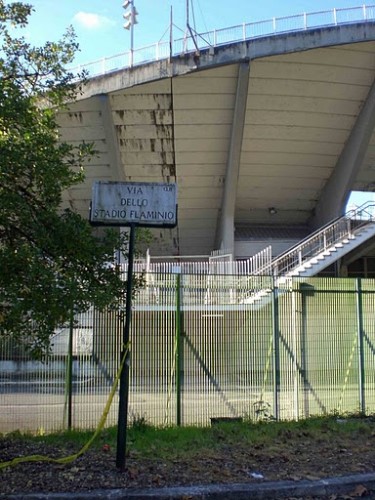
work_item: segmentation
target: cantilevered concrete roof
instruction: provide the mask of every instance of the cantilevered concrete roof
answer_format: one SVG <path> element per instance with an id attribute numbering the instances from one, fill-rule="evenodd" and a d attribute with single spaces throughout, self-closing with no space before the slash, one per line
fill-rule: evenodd
<path id="1" fill-rule="evenodd" d="M 179 224 L 177 228 L 153 231 L 156 238 L 153 253 L 189 255 L 206 254 L 217 247 L 232 250 L 235 226 L 276 225 L 316 228 L 342 213 L 351 190 L 375 191 L 375 25 L 372 21 L 280 34 L 226 45 L 112 72 L 89 80 L 81 97 L 59 116 L 62 137 L 67 141 L 92 141 L 99 155 L 87 166 L 87 182 L 67 192 L 65 202 L 87 217 L 93 180 L 132 181 L 169 181 L 178 183 Z"/>

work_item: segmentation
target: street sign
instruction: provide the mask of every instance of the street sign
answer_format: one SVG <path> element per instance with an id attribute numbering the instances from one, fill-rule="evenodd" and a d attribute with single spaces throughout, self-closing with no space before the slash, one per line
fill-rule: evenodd
<path id="1" fill-rule="evenodd" d="M 129 347 L 131 315 L 132 285 L 135 233 L 136 227 L 175 227 L 177 223 L 177 185 L 172 183 L 108 182 L 97 181 L 93 183 L 92 200 L 90 210 L 90 221 L 91 225 L 110 226 L 130 226 L 126 295 L 125 319 L 123 331 L 123 350 L 121 358 L 125 360 L 120 378 L 116 465 L 121 471 L 125 471 L 126 455 L 126 434 L 128 414 L 129 384 L 129 369 L 130 359 Z"/>
<path id="2" fill-rule="evenodd" d="M 120 226 L 157 227 L 175 227 L 177 223 L 177 187 L 175 183 L 152 183 L 130 182 L 103 182 L 99 181 L 93 183 L 92 200 L 90 211 L 90 221 L 91 225 Z"/>

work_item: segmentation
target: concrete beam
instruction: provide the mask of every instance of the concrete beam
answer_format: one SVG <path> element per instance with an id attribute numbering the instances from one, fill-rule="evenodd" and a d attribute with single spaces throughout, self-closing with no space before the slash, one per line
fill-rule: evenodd
<path id="1" fill-rule="evenodd" d="M 375 80 L 366 98 L 366 100 L 357 118 L 356 122 L 344 147 L 332 174 L 324 187 L 322 194 L 316 206 L 314 217 L 310 221 L 311 228 L 318 228 L 333 219 L 343 214 L 354 182 L 362 163 L 368 147 L 375 125 Z"/>
<path id="2" fill-rule="evenodd" d="M 239 176 L 240 162 L 247 103 L 250 66 L 249 61 L 239 64 L 236 96 L 234 108 L 226 171 L 222 202 L 217 229 L 216 246 L 217 249 L 222 249 L 233 255 L 234 251 L 234 220 L 238 180 Z"/>
<path id="3" fill-rule="evenodd" d="M 349 253 L 345 255 L 342 259 L 342 265 L 349 266 L 353 262 L 363 257 L 367 257 L 371 256 L 371 257 L 375 255 L 375 241 L 372 237 L 371 239 L 364 242 L 361 246 Z"/>
<path id="4" fill-rule="evenodd" d="M 371 22 L 360 23 L 313 29 L 251 39 L 245 41 L 227 44 L 210 49 L 201 49 L 199 59 L 195 53 L 182 54 L 173 57 L 171 61 L 165 59 L 144 64 L 131 68 L 124 68 L 89 79 L 83 88 L 78 99 L 85 99 L 94 95 L 112 92 L 149 82 L 186 74 L 196 71 L 231 64 L 235 64 L 245 60 L 251 60 L 264 57 L 303 51 L 318 48 L 375 40 L 375 23 Z"/>

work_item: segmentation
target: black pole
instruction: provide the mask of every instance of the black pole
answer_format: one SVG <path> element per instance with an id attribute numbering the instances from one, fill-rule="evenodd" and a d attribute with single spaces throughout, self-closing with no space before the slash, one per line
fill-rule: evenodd
<path id="1" fill-rule="evenodd" d="M 127 279 L 126 296 L 125 321 L 123 331 L 123 343 L 121 355 L 121 361 L 126 351 L 126 359 L 120 377 L 119 400 L 118 420 L 117 439 L 117 448 L 116 465 L 122 472 L 125 470 L 126 458 L 126 447 L 128 410 L 129 388 L 129 370 L 130 360 L 129 343 L 130 333 L 131 313 L 132 291 L 133 265 L 135 233 L 135 226 L 131 224 L 130 230 Z"/>

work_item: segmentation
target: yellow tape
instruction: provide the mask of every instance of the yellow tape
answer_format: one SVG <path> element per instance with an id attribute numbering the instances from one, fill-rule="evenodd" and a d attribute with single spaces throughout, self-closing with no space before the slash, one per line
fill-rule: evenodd
<path id="1" fill-rule="evenodd" d="M 102 430 L 104 426 L 113 400 L 127 355 L 129 351 L 130 342 L 126 347 L 123 357 L 122 357 L 119 369 L 117 373 L 107 401 L 101 417 L 97 428 L 93 435 L 85 445 L 76 453 L 67 457 L 55 458 L 39 455 L 32 455 L 24 457 L 18 457 L 6 462 L 0 462 L 0 469 L 17 465 L 18 464 L 26 462 L 50 462 L 62 464 L 66 464 L 72 462 L 85 453 Z"/>

